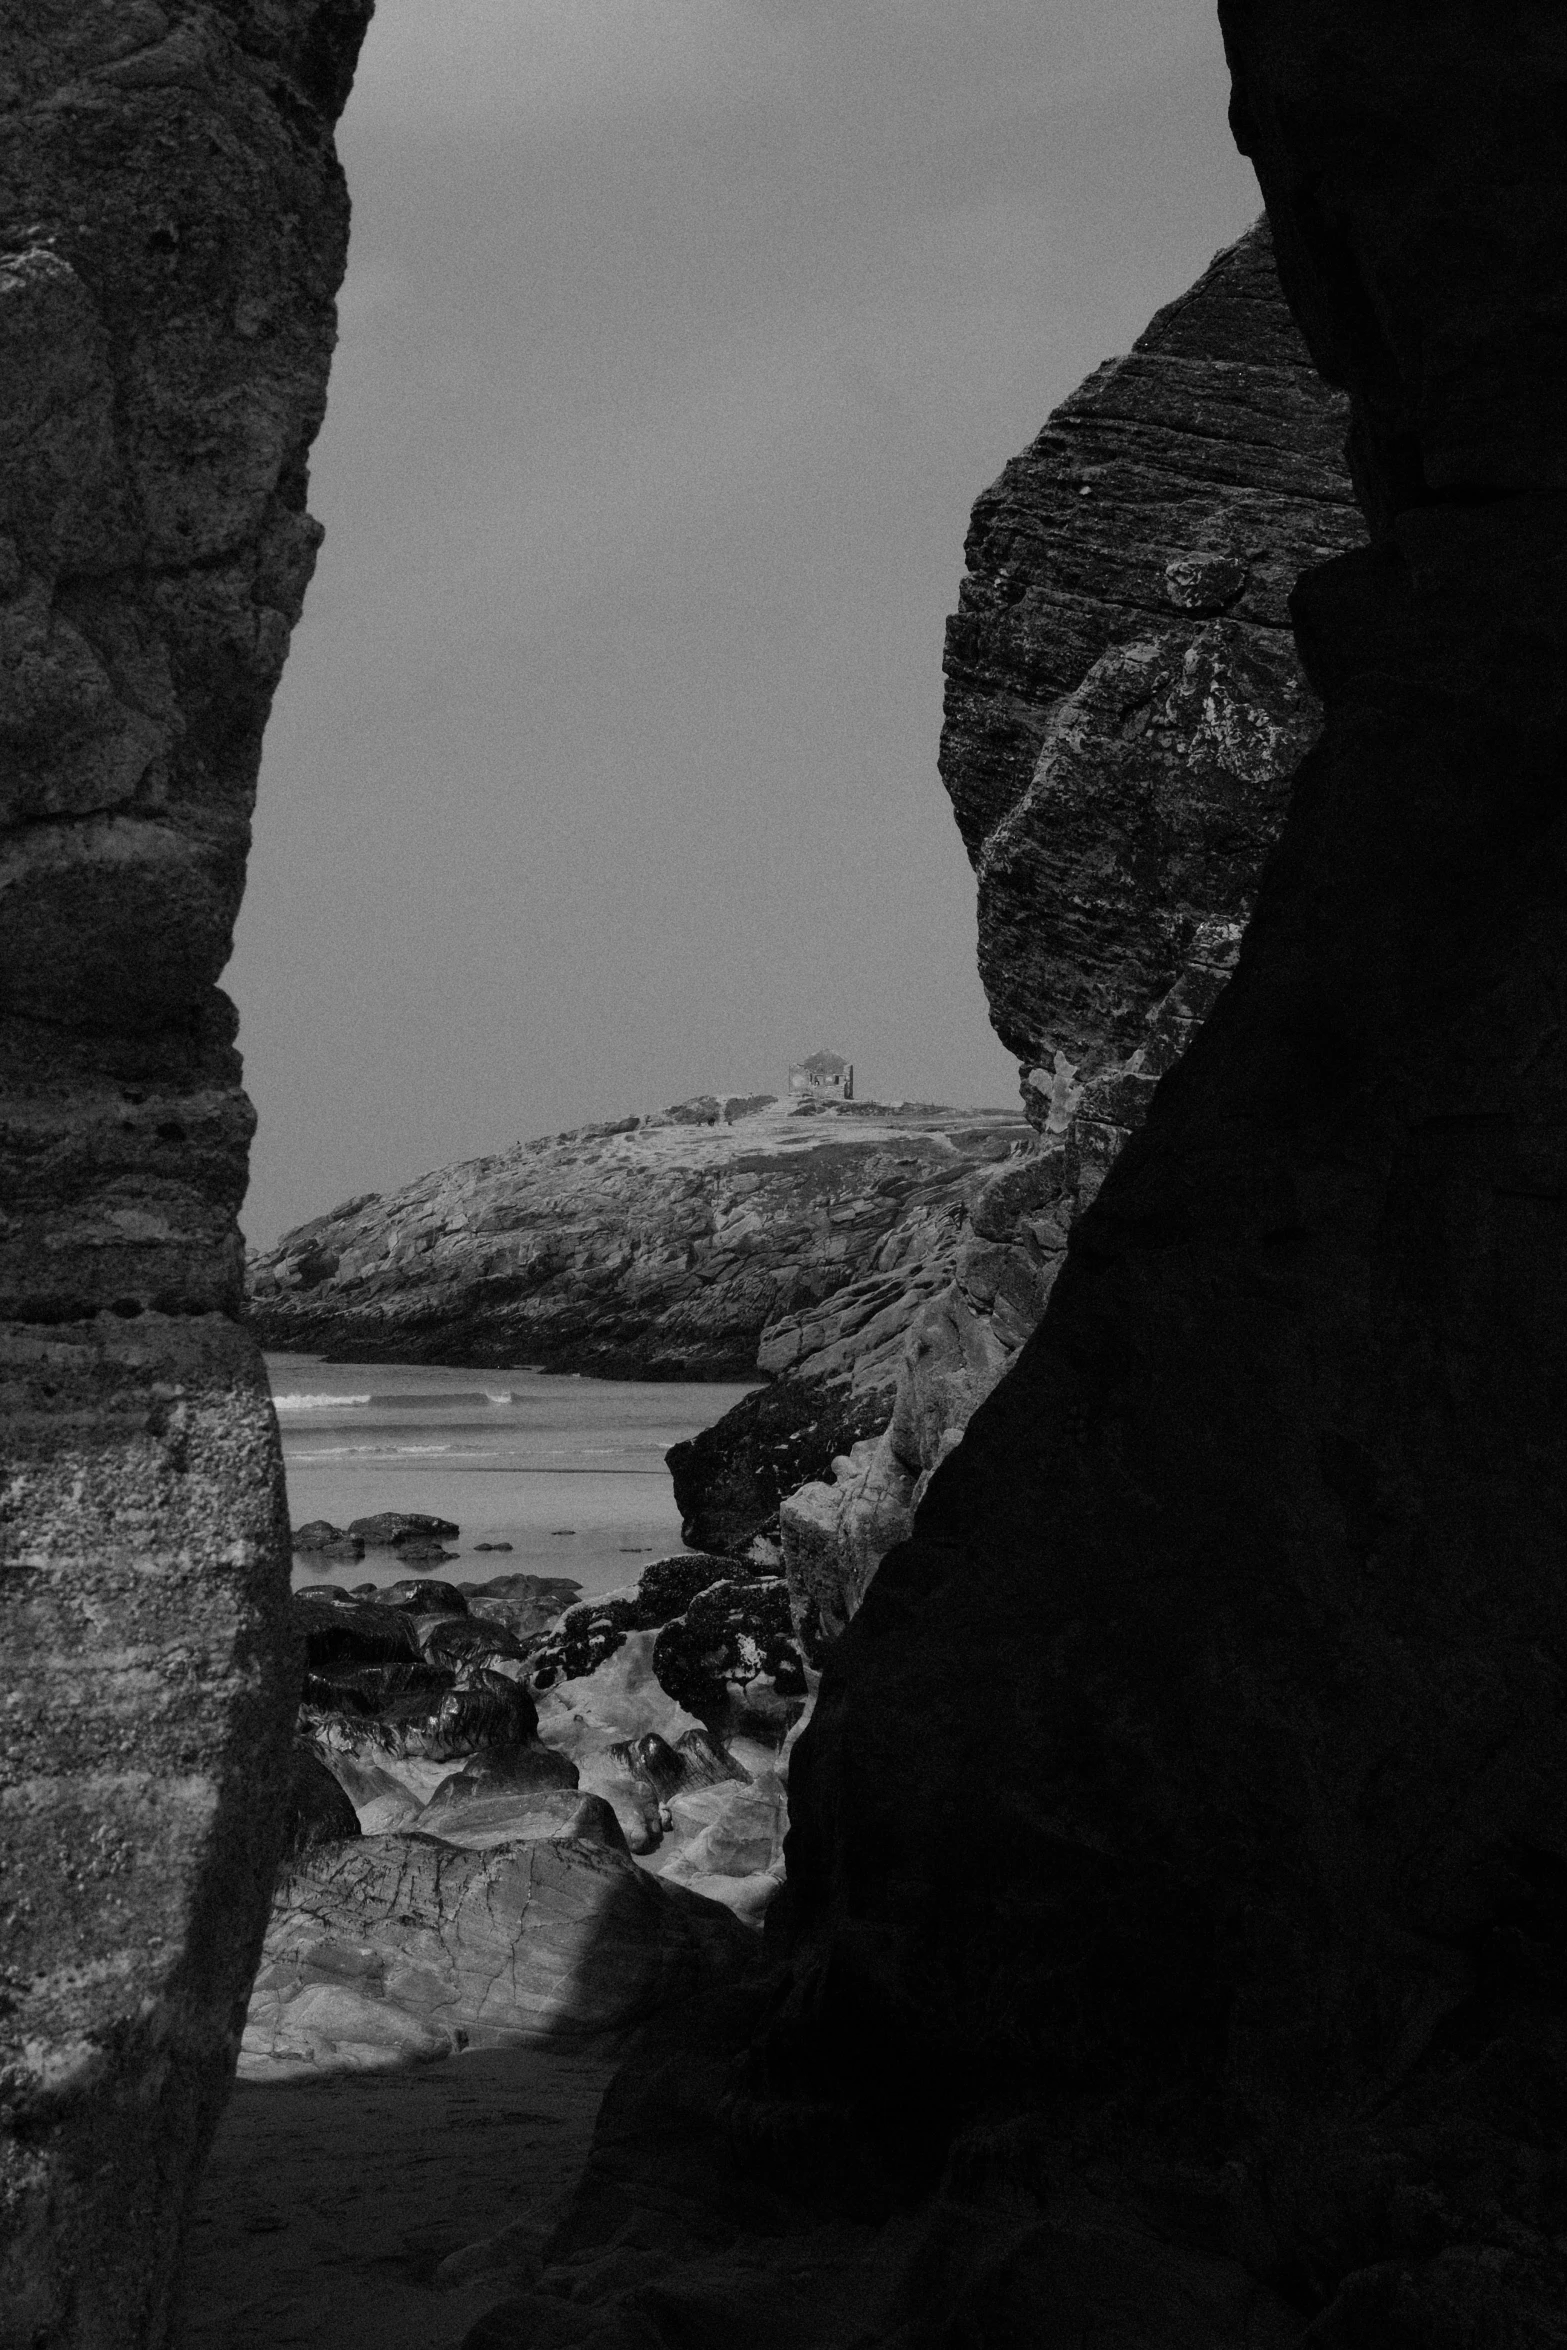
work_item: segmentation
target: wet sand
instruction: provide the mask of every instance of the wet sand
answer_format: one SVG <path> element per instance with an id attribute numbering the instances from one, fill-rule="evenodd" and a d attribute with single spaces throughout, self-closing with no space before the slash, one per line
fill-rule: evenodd
<path id="1" fill-rule="evenodd" d="M 454 2350 L 476 2318 L 508 2289 L 493 2277 L 451 2286 L 438 2283 L 434 2272 L 447 2256 L 507 2228 L 522 2251 L 542 2241 L 585 2161 L 597 2112 L 621 2051 L 619 2041 L 576 2050 L 531 2049 L 467 2054 L 407 2071 L 337 2076 L 318 2082 L 235 2086 L 202 2184 L 188 2257 L 184 2350 Z"/>

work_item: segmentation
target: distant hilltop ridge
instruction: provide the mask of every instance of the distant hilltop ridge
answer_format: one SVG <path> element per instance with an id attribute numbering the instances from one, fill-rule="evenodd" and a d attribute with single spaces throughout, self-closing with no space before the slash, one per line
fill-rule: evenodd
<path id="1" fill-rule="evenodd" d="M 652 1113 L 590 1124 L 428 1174 L 395 1194 L 355 1196 L 251 1256 L 247 1278 L 254 1322 L 265 1345 L 361 1361 L 435 1361 L 477 1367 L 530 1365 L 614 1377 L 712 1379 L 791 1373 L 891 1395 L 903 1338 L 918 1310 L 948 1282 L 973 1187 L 1035 1139 L 1021 1110 L 712 1093 Z"/>

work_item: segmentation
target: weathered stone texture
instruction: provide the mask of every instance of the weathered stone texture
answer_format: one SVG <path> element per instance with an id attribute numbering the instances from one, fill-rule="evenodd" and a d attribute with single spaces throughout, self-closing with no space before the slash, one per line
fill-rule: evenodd
<path id="1" fill-rule="evenodd" d="M 975 505 L 958 611 L 949 624 L 941 772 L 979 882 L 980 962 L 996 1030 L 1023 1065 L 1026 1099 L 1043 1124 L 1058 1050 L 1082 1077 L 1135 1048 L 1155 1004 L 1177 980 L 1199 925 L 1214 918 L 1243 919 L 1287 800 L 1289 777 L 1320 721 L 1290 637 L 1286 598 L 1300 570 L 1364 537 L 1341 454 L 1347 404 L 1318 379 L 1279 291 L 1266 223 L 1259 224 L 1150 324 L 1130 354 L 1095 371 Z"/>
<path id="2" fill-rule="evenodd" d="M 883 1555 L 907 1535 L 927 1483 L 1040 1319 L 1071 1228 L 1229 976 L 1262 862 L 1282 823 L 1292 770 L 1316 736 L 1320 715 L 1291 637 L 1284 599 L 1300 567 L 1364 537 L 1340 450 L 1347 404 L 1315 375 L 1283 299 L 1265 222 L 1219 256 L 1188 293 L 1159 314 L 1126 358 L 1108 363 L 1077 389 L 975 507 L 959 610 L 949 625 L 942 773 L 978 875 L 980 965 L 997 1031 L 1022 1062 L 1022 1097 L 1040 1136 L 1036 1151 L 973 1197 L 944 1282 L 907 1326 L 891 1422 L 783 1504 L 781 1542 L 800 1617 L 833 1634 L 853 1615 Z"/>
<path id="3" fill-rule="evenodd" d="M 1019 1113 L 909 1104 L 730 1101 L 709 1096 L 661 1113 L 590 1126 L 432 1173 L 390 1197 L 363 1196 L 289 1234 L 251 1264 L 255 1320 L 267 1343 L 361 1360 L 396 1359 L 542 1367 L 632 1378 L 745 1378 L 753 1372 L 883 1388 L 890 1396 L 903 1334 L 925 1301 L 947 1282 L 967 1182 L 1030 1140 Z"/>
<path id="4" fill-rule="evenodd" d="M 306 452 L 322 416 L 348 205 L 331 144 L 369 0 L 36 1 L 0 26 L 0 1370 L 6 1437 L 0 1542 L 6 1698 L 0 1812 L 6 1915 L 0 2057 L 0 2342 L 39 2346 L 161 2344 L 173 2325 L 179 2240 L 194 2169 L 225 2094 L 281 1833 L 294 1658 L 285 1620 L 287 1529 L 275 1425 L 243 1311 L 238 1229 L 252 1116 L 241 1090 L 232 1008 L 217 989 L 239 900 L 263 725 L 320 536 L 304 509 Z"/>

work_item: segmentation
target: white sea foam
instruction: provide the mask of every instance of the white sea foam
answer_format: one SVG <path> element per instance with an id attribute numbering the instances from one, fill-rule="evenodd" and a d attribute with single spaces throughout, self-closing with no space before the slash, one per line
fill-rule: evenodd
<path id="1" fill-rule="evenodd" d="M 274 1395 L 273 1400 L 277 1412 L 368 1406 L 372 1400 L 370 1394 L 341 1395 L 316 1393 L 283 1393 Z"/>

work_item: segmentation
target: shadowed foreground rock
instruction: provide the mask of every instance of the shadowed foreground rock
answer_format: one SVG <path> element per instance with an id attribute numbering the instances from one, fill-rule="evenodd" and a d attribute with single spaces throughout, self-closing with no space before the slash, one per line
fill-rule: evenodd
<path id="1" fill-rule="evenodd" d="M 177 2257 L 196 2165 L 225 2095 L 282 1833 L 296 1677 L 285 1615 L 289 1537 L 274 1419 L 241 1304 L 240 1204 L 252 1116 L 240 1086 L 233 1009 L 217 989 L 240 896 L 262 729 L 320 537 L 305 509 L 305 458 L 323 409 L 348 213 L 330 130 L 346 94 L 369 0 L 99 5 L 29 0 L 0 29 L 0 1280 L 0 1414 L 8 1436 L 0 1553 L 6 1729 L 0 1751 L 0 1877 L 6 1914 L 0 2005 L 0 2342 L 32 2350 L 164 2344 L 173 2326 Z"/>
<path id="2" fill-rule="evenodd" d="M 1265 221 L 1218 255 L 1194 285 L 1156 316 L 1128 354 L 1095 370 L 976 502 L 966 544 L 967 573 L 948 630 L 941 772 L 977 876 L 980 963 L 997 1032 L 1019 1058 L 1023 1099 L 1038 1136 L 1031 1154 L 971 1184 L 948 1283 L 911 1322 L 890 1421 L 832 1474 L 789 1495 L 781 1511 L 781 1550 L 801 1616 L 832 1636 L 854 1611 L 882 1556 L 908 1533 L 927 1482 L 1039 1320 L 1063 1257 L 1068 1231 L 1229 977 L 1264 858 L 1280 832 L 1294 768 L 1316 738 L 1321 716 L 1292 639 L 1286 598 L 1300 570 L 1365 540 L 1341 452 L 1347 403 L 1318 377 L 1280 291 Z M 702 1440 L 721 1459 L 740 1421 L 733 1412 Z"/>
<path id="3" fill-rule="evenodd" d="M 1456 5 L 1426 12 L 1418 46 L 1381 15 L 1324 5 L 1226 11 L 1241 93 L 1298 315 L 1356 396 L 1355 449 L 1378 542 L 1306 576 L 1292 609 L 1327 727 L 1303 769 L 1231 983 L 1076 1229 L 1043 1325 L 934 1481 L 911 1543 L 890 1557 L 830 1667 L 791 1782 L 795 1986 L 753 2068 L 757 2138 L 850 2118 L 893 2159 L 936 2107 L 1123 2115 L 1122 2177 L 1146 2147 L 1208 2165 L 1218 2227 L 1335 2344 L 1561 2341 L 1567 2308 L 1555 2151 L 1567 2105 L 1567 1717 L 1562 1710 L 1567 1070 L 1558 1006 L 1567 964 L 1567 569 L 1559 369 L 1540 321 L 1565 300 L 1561 150 L 1534 92 L 1567 76 L 1567 33 L 1554 13 L 1522 7 L 1486 29 Z"/>

